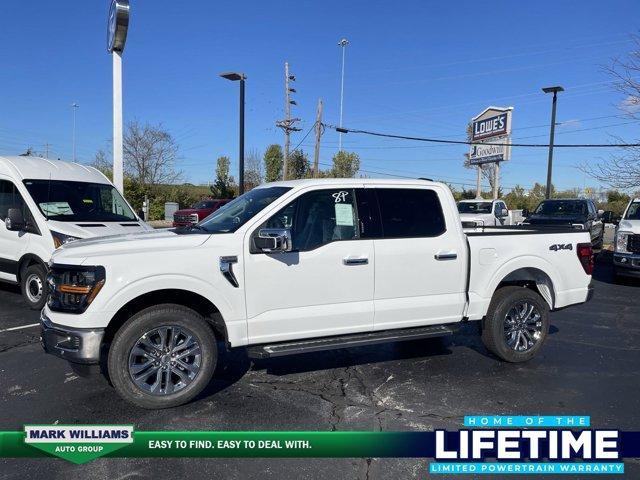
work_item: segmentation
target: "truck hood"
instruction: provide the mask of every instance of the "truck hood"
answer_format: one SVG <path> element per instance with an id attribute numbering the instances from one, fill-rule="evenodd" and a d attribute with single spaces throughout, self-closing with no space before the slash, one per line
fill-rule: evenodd
<path id="1" fill-rule="evenodd" d="M 167 252 L 168 255 L 178 250 L 194 248 L 204 243 L 210 236 L 209 234 L 195 233 L 178 234 L 173 230 L 161 230 L 93 238 L 74 241 L 66 244 L 55 251 L 52 256 L 53 263 L 82 264 L 89 258 L 128 254 L 147 253 L 151 251 L 158 253 Z"/>
<path id="2" fill-rule="evenodd" d="M 466 213 L 468 214 L 459 214 L 461 221 L 465 223 L 474 223 L 479 226 L 482 226 L 486 224 L 488 219 L 491 214 L 472 214 Z"/>
<path id="3" fill-rule="evenodd" d="M 618 231 L 626 231 L 631 232 L 635 234 L 640 234 L 640 220 L 621 220 L 618 226 Z"/>
<path id="4" fill-rule="evenodd" d="M 537 215 L 531 215 L 524 220 L 524 224 L 539 225 L 566 225 L 576 223 L 585 223 L 587 219 L 583 216 L 559 216 Z"/>
<path id="5" fill-rule="evenodd" d="M 201 212 L 205 210 L 201 210 L 195 209 L 189 208 L 191 209 L 184 209 L 178 210 L 174 212 L 174 215 L 187 215 L 196 214 L 199 212 Z"/>
<path id="6" fill-rule="evenodd" d="M 152 230 L 152 228 L 145 223 L 141 221 L 105 222 L 65 222 L 48 220 L 47 225 L 50 230 L 66 235 L 83 239 L 86 238 L 110 236 L 131 233 L 143 232 Z"/>

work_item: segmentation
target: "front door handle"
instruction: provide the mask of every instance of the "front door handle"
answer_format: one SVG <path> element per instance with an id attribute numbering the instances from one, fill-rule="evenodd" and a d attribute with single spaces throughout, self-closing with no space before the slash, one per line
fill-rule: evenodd
<path id="1" fill-rule="evenodd" d="M 457 252 L 453 251 L 448 251 L 446 252 L 439 252 L 435 255 L 435 259 L 438 260 L 453 260 L 457 259 Z"/>
<path id="2" fill-rule="evenodd" d="M 368 258 L 364 257 L 357 258 L 345 257 L 343 260 L 343 264 L 346 265 L 364 265 L 368 264 Z"/>

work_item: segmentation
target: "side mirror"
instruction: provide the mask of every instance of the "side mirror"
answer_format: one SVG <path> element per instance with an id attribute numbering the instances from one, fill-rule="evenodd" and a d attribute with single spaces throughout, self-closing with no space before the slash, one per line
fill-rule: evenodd
<path id="1" fill-rule="evenodd" d="M 526 218 L 530 216 L 530 213 L 528 209 L 526 208 L 525 207 L 522 211 L 522 215 L 525 219 Z"/>
<path id="2" fill-rule="evenodd" d="M 506 208 L 502 208 L 499 216 L 503 218 L 508 217 L 509 213 L 507 209 Z"/>
<path id="3" fill-rule="evenodd" d="M 604 211 L 601 216 L 602 219 L 604 223 L 613 223 L 613 212 L 611 211 Z"/>
<path id="4" fill-rule="evenodd" d="M 254 238 L 254 243 L 255 247 L 265 253 L 286 252 L 292 251 L 291 229 L 275 228 L 266 228 L 260 230 L 257 237 Z"/>
<path id="5" fill-rule="evenodd" d="M 7 230 L 14 231 L 18 231 L 22 230 L 25 226 L 25 222 L 23 214 L 21 209 L 17 208 L 11 208 L 8 210 L 8 214 L 5 220 L 5 225 Z"/>

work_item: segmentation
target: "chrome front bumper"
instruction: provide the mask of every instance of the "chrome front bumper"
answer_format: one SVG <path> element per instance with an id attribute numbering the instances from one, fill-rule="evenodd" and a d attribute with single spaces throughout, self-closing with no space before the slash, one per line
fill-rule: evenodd
<path id="1" fill-rule="evenodd" d="M 99 362 L 100 356 L 100 350 L 104 333 L 104 329 L 75 329 L 53 324 L 43 311 L 40 318 L 41 330 L 40 342 L 45 352 L 59 357 L 75 363 L 88 364 L 95 364 Z"/>

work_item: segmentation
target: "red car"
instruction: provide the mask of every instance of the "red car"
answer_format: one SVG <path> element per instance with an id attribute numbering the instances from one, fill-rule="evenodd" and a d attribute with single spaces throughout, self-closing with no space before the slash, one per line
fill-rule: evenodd
<path id="1" fill-rule="evenodd" d="M 174 214 L 173 227 L 187 227 L 195 224 L 202 220 L 214 212 L 227 203 L 231 201 L 231 199 L 207 199 L 198 202 L 189 209 L 184 209 L 176 211 Z"/>

